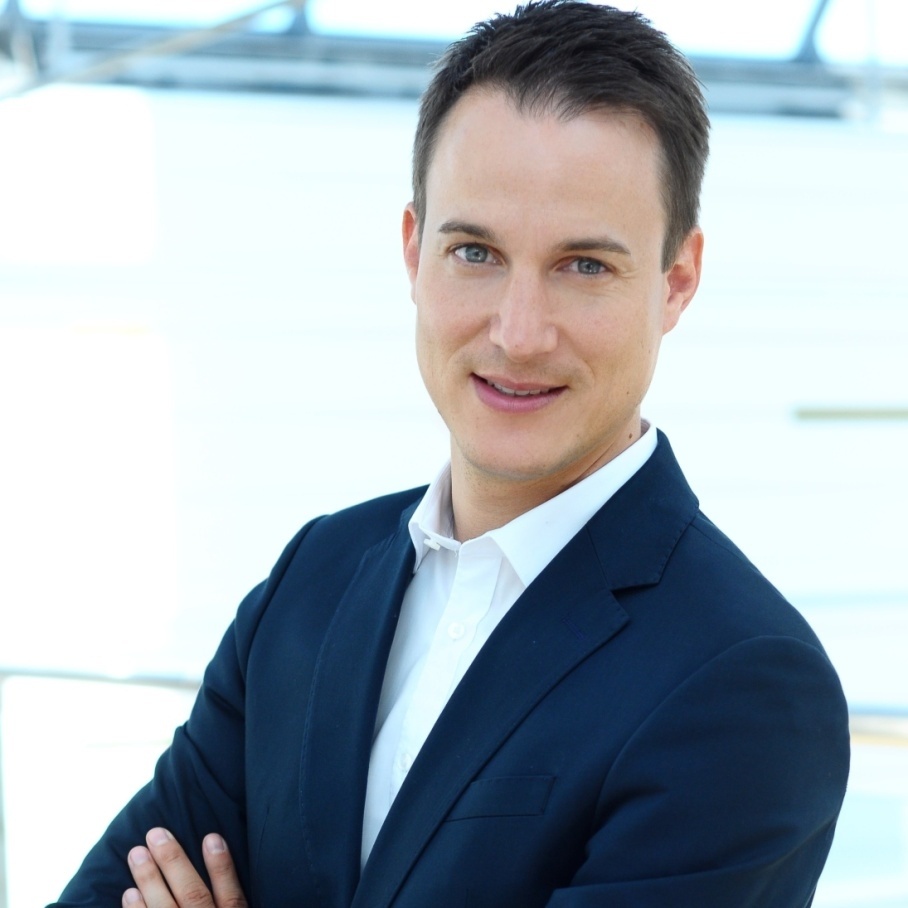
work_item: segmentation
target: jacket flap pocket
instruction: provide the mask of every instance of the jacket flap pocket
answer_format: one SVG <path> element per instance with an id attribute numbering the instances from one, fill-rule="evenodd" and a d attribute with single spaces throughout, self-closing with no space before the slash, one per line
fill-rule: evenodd
<path id="1" fill-rule="evenodd" d="M 510 816 L 532 816 L 543 814 L 555 777 L 551 776 L 519 776 L 482 779 L 473 782 L 467 789 L 448 815 L 448 820 L 455 820 L 479 817 Z"/>

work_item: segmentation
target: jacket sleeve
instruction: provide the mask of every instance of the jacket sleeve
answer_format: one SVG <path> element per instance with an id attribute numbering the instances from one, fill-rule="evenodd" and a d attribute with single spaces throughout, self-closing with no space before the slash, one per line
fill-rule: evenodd
<path id="1" fill-rule="evenodd" d="M 792 638 L 764 637 L 741 642 L 712 660 L 667 698 L 632 737 L 610 771 L 602 789 L 596 826 L 588 842 L 585 858 L 569 886 L 553 892 L 549 908 L 666 908 L 804 908 L 809 905 L 830 847 L 847 780 L 849 753 L 847 709 L 838 679 L 821 649 Z"/>
<path id="2" fill-rule="evenodd" d="M 250 647 L 262 614 L 311 524 L 306 525 L 289 544 L 268 579 L 245 598 L 204 675 L 202 686 L 187 722 L 176 730 L 172 743 L 158 761 L 152 780 L 128 802 L 86 857 L 82 865 L 52 908 L 75 908 L 79 906 L 119 908 L 123 891 L 134 884 L 126 862 L 130 848 L 144 843 L 147 830 L 155 826 L 164 826 L 172 831 L 204 878 L 205 874 L 200 842 L 208 832 L 220 832 L 230 843 L 246 844 L 245 773 L 245 669 Z M 248 858 L 245 847 L 234 847 L 233 854 L 242 883 L 248 885 Z"/>

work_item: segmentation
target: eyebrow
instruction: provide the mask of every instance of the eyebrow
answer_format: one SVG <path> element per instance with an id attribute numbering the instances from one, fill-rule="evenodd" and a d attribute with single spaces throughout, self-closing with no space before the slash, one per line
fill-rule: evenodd
<path id="1" fill-rule="evenodd" d="M 611 253 L 630 256 L 631 252 L 625 245 L 618 241 L 609 237 L 586 237 L 567 241 L 558 248 L 565 252 L 577 252 L 594 251 Z"/>
<path id="2" fill-rule="evenodd" d="M 558 247 L 560 252 L 602 252 L 630 256 L 631 252 L 624 244 L 608 236 L 601 237 L 582 237 L 565 241 Z M 462 233 L 493 244 L 495 243 L 495 236 L 493 232 L 482 226 L 468 222 L 457 220 L 449 220 L 440 225 L 438 232 L 442 234 Z"/>
<path id="3" fill-rule="evenodd" d="M 437 231 L 441 234 L 463 233 L 491 243 L 495 240 L 494 234 L 488 229 L 478 225 L 463 221 L 455 220 L 449 220 L 440 225 Z"/>

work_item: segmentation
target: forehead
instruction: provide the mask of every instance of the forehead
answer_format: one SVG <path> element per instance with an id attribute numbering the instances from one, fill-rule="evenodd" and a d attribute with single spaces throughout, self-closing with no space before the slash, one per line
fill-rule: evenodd
<path id="1" fill-rule="evenodd" d="M 661 194 L 661 150 L 653 130 L 637 113 L 612 110 L 595 110 L 568 117 L 549 110 L 520 110 L 502 90 L 471 89 L 455 104 L 440 129 L 426 178 L 426 215 L 430 217 L 434 209 L 464 205 L 507 216 L 509 212 L 519 219 L 532 212 L 536 217 L 588 217 L 624 213 L 630 206 L 662 228 L 664 216 Z M 446 218 L 453 212 L 436 212 Z"/>

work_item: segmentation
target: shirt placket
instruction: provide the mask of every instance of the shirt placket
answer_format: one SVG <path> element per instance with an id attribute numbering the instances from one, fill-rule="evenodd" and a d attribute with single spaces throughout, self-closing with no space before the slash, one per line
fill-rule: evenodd
<path id="1" fill-rule="evenodd" d="M 496 545 L 489 540 L 476 540 L 477 545 L 468 543 L 461 547 L 451 592 L 434 634 L 417 686 L 403 722 L 400 740 L 393 766 L 392 790 L 395 796 L 430 731 L 464 672 L 472 654 L 470 650 L 478 625 L 489 609 L 500 569 L 501 555 Z"/>

